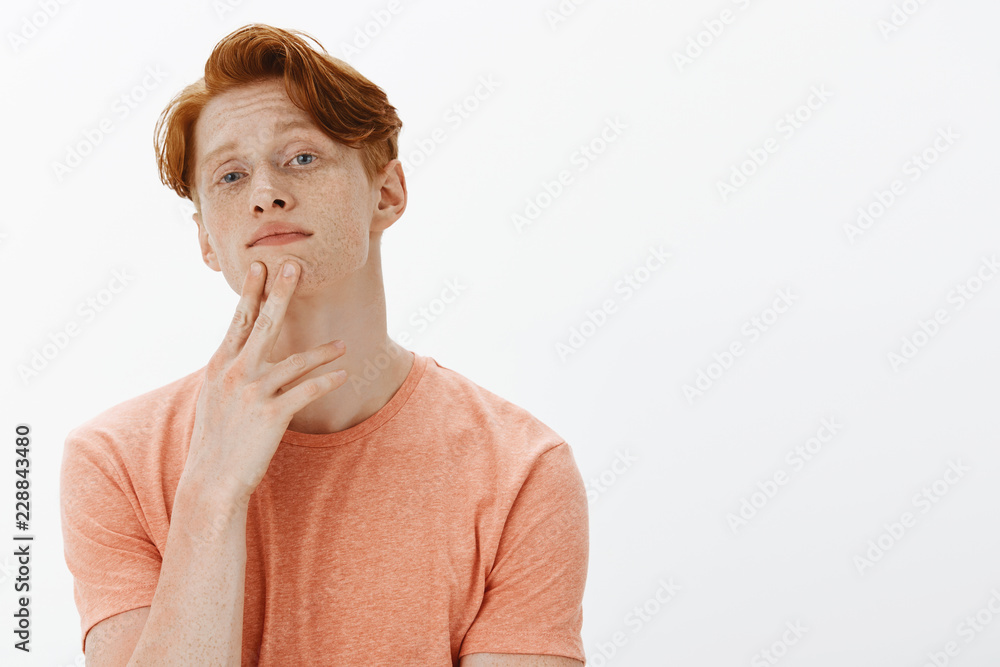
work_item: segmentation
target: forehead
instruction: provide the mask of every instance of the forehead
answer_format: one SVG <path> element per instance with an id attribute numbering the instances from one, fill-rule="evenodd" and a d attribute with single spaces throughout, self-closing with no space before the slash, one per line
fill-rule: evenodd
<path id="1" fill-rule="evenodd" d="M 195 124 L 194 139 L 197 161 L 201 162 L 204 157 L 225 145 L 244 142 L 269 140 L 284 130 L 299 127 L 321 132 L 307 113 L 293 104 L 286 94 L 282 80 L 276 79 L 238 87 L 217 95 L 207 102 Z"/>

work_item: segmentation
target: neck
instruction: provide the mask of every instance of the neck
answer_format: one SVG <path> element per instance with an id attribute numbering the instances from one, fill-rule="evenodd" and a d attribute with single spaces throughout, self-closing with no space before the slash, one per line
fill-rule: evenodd
<path id="1" fill-rule="evenodd" d="M 308 294 L 294 293 L 270 357 L 271 362 L 278 362 L 297 352 L 304 352 L 320 344 L 341 338 L 347 349 L 342 356 L 309 372 L 289 388 L 307 379 L 341 369 L 347 370 L 346 383 L 318 398 L 294 415 L 288 429 L 304 433 L 331 433 L 347 429 L 365 420 L 386 404 L 405 379 L 413 363 L 413 355 L 391 340 L 387 333 L 385 300 L 378 240 L 374 240 L 367 264 L 338 281 Z M 376 369 L 378 375 L 372 376 L 372 369 Z"/>

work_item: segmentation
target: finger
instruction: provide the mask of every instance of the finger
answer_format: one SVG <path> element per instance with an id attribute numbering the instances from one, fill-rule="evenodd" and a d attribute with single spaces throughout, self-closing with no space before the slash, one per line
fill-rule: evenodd
<path id="1" fill-rule="evenodd" d="M 282 325 L 289 301 L 296 285 L 300 270 L 296 261 L 288 260 L 282 266 L 273 281 L 268 297 L 260 307 L 247 341 L 245 348 L 258 365 L 267 361 L 276 341 Z M 285 274 L 289 266 L 293 267 L 291 276 Z"/>
<path id="2" fill-rule="evenodd" d="M 247 272 L 241 290 L 241 296 L 225 338 L 218 351 L 231 359 L 239 354 L 251 333 L 258 315 L 263 287 L 266 280 L 266 266 L 261 262 L 252 262 Z M 259 269 L 259 273 L 254 273 L 254 266 Z"/>
<path id="3" fill-rule="evenodd" d="M 326 342 L 302 353 L 293 354 L 273 366 L 259 381 L 262 390 L 266 392 L 266 396 L 272 396 L 282 388 L 321 366 L 342 356 L 346 350 L 342 340 Z"/>
<path id="4" fill-rule="evenodd" d="M 342 370 L 324 374 L 307 380 L 289 390 L 276 399 L 278 407 L 282 414 L 291 417 L 310 403 L 345 384 L 346 380 L 346 372 Z"/>

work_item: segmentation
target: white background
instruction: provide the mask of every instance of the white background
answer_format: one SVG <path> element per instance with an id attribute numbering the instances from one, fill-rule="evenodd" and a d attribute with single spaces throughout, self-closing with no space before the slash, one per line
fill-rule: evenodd
<path id="1" fill-rule="evenodd" d="M 412 347 L 534 413 L 570 443 L 591 494 L 591 551 L 583 630 L 589 665 L 765 665 L 769 646 L 784 665 L 921 666 L 953 641 L 958 655 L 938 658 L 958 667 L 997 665 L 1000 654 L 1000 608 L 998 401 L 1000 282 L 984 260 L 998 259 L 999 5 L 990 1 L 792 0 L 665 2 L 586 0 L 553 24 L 559 0 L 492 2 L 399 0 L 400 10 L 348 61 L 385 90 L 402 117 L 401 153 L 410 159 L 408 212 L 383 237 L 390 336 L 410 332 Z M 153 123 L 170 97 L 198 77 L 215 42 L 252 21 L 307 31 L 339 58 L 386 2 L 181 2 L 69 1 L 46 18 L 42 1 L 5 2 L 2 88 L 5 94 L 0 252 L 4 289 L 3 459 L 0 600 L 4 664 L 82 665 L 71 577 L 62 558 L 57 478 L 63 439 L 70 428 L 113 405 L 199 369 L 219 344 L 238 298 L 221 277 L 202 264 L 188 205 L 158 182 L 152 147 Z M 12 650 L 14 426 L 32 425 L 32 653 Z M 424 332 L 410 318 L 433 304 L 450 279 L 466 287 Z M 61 180 L 54 169 L 109 117 L 114 128 Z M 481 76 L 499 83 L 456 128 L 444 115 L 475 92 Z M 582 170 L 578 150 L 598 137 L 609 118 L 625 128 Z M 132 278 L 91 320 L 77 306 L 104 293 L 117 270 Z M 798 468 L 785 456 L 819 434 L 827 440 Z M 574 179 L 554 200 L 541 194 L 562 169 Z M 742 168 L 749 176 L 725 198 L 718 188 Z M 429 155 L 417 154 L 438 126 L 448 133 Z M 627 273 L 643 283 L 629 298 L 615 288 Z M 646 271 L 651 246 L 672 254 L 665 264 Z M 907 511 L 916 521 L 896 538 L 886 531 Z M 849 235 L 862 206 L 882 214 Z M 531 199 L 542 205 L 530 225 L 515 227 Z M 610 298 L 615 309 L 592 328 L 584 323 Z M 760 166 L 748 161 L 773 138 L 777 147 Z M 781 644 L 788 623 L 806 628 L 793 645 Z M 81 327 L 62 347 L 53 343 L 71 322 Z M 21 373 L 43 349 L 49 358 L 27 377 Z M 792 295 L 790 307 L 769 311 L 781 291 Z M 144 98 L 121 115 L 121 95 Z M 143 90 L 147 67 L 165 74 Z M 672 582 L 679 590 L 665 603 L 661 582 Z M 820 429 L 824 419 L 839 425 L 833 438 Z M 778 123 L 799 113 L 794 134 Z M 684 394 L 704 374 L 701 394 Z M 788 477 L 764 495 L 776 472 Z M 767 322 L 752 340 L 753 317 Z M 951 463 L 965 471 L 944 482 Z M 735 341 L 743 354 L 723 359 Z"/>

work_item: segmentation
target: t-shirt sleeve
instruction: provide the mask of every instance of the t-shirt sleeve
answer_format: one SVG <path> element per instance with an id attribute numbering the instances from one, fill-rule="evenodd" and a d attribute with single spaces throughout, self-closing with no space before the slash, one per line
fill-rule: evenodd
<path id="1" fill-rule="evenodd" d="M 477 615 L 465 636 L 459 655 L 474 653 L 507 653 L 563 656 L 585 661 L 581 632 L 583 615 L 582 604 L 588 565 L 589 539 L 589 518 L 585 486 L 569 445 L 564 442 L 541 454 L 527 476 L 511 507 L 501 535 L 494 564 L 486 579 L 483 601 Z"/>
<path id="2" fill-rule="evenodd" d="M 160 572 L 161 556 L 138 517 L 134 495 L 130 497 L 120 472 L 101 448 L 99 437 L 85 434 L 78 428 L 70 432 L 65 441 L 60 474 L 60 508 L 65 560 L 73 578 L 74 599 L 81 619 L 81 651 L 85 646 L 87 633 L 97 623 L 118 613 L 151 605 Z"/>

